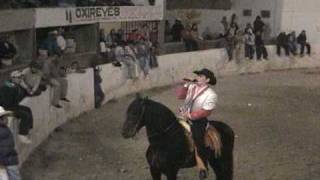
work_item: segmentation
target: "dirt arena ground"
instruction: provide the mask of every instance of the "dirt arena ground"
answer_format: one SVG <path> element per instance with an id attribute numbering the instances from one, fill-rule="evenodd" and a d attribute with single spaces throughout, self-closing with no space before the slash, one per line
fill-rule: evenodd
<path id="1" fill-rule="evenodd" d="M 271 72 L 267 73 L 219 78 L 215 89 L 219 96 L 218 108 L 212 118 L 225 122 L 231 126 L 236 133 L 236 137 L 234 153 L 235 157 L 235 180 L 320 180 L 320 68 L 311 70 L 302 70 Z M 144 154 L 148 143 L 143 129 L 136 138 L 129 140 L 123 139 L 120 134 L 120 129 L 125 117 L 125 111 L 134 96 L 129 96 L 107 104 L 97 110 L 84 114 L 78 118 L 71 121 L 52 134 L 49 139 L 42 144 L 22 166 L 23 180 L 151 180 Z M 175 110 L 183 102 L 176 100 L 172 87 L 167 87 L 145 92 L 150 98 L 161 102 Z M 179 172 L 179 180 L 194 180 L 198 178 L 196 169 L 186 169 Z M 210 179 L 214 179 L 213 171 L 210 171 Z"/>

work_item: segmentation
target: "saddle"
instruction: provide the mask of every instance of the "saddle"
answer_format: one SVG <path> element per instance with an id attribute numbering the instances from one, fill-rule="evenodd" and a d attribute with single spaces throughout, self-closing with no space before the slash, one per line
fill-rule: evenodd
<path id="1" fill-rule="evenodd" d="M 220 135 L 216 128 L 208 123 L 206 130 L 206 132 L 204 138 L 205 145 L 215 152 L 215 157 L 217 158 L 221 156 L 221 154 L 222 144 Z M 185 130 L 185 134 L 187 138 L 189 146 L 189 150 L 190 152 L 194 152 L 196 148 L 194 142 L 193 137 L 192 139 L 191 127 L 187 120 L 178 118 L 179 123 L 180 123 Z"/>

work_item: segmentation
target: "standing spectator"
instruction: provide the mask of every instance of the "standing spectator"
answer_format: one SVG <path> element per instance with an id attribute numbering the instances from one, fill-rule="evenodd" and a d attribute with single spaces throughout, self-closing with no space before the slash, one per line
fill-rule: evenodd
<path id="1" fill-rule="evenodd" d="M 48 57 L 49 56 L 57 55 L 60 56 L 61 54 L 61 52 L 59 47 L 57 43 L 57 33 L 54 31 L 52 31 L 48 33 L 48 37 L 41 43 L 39 47 L 39 51 L 41 51 L 45 50 Z"/>
<path id="2" fill-rule="evenodd" d="M 148 46 L 145 41 L 146 40 L 142 38 L 142 40 L 141 38 L 137 44 L 137 51 L 136 56 L 139 63 L 140 70 L 143 72 L 143 77 L 146 78 L 149 72 L 150 66 L 150 60 L 149 58 L 150 50 Z"/>
<path id="3" fill-rule="evenodd" d="M 20 141 L 27 144 L 31 143 L 31 141 L 28 137 L 29 132 L 33 127 L 33 117 L 32 112 L 30 108 L 19 104 L 27 95 L 27 91 L 20 86 L 22 73 L 15 71 L 11 73 L 11 80 L 6 81 L 3 83 L 5 84 L 0 87 L 0 106 L 4 107 L 5 108 L 14 112 L 15 117 L 16 117 L 21 120 L 19 126 L 19 134 L 18 136 Z"/>
<path id="4" fill-rule="evenodd" d="M 238 33 L 237 32 L 239 28 L 238 22 L 238 18 L 236 14 L 232 14 L 230 23 L 230 27 L 229 32 L 233 33 L 234 35 Z M 231 32 L 231 28 L 232 26 L 232 31 L 233 31 L 235 32 Z"/>
<path id="5" fill-rule="evenodd" d="M 54 31 L 55 35 L 56 33 L 56 38 L 57 44 L 59 48 L 60 54 L 63 54 L 66 48 L 66 41 L 63 35 L 64 31 L 63 28 L 59 28 L 59 30 L 58 31 Z"/>
<path id="6" fill-rule="evenodd" d="M 5 167 L 9 180 L 21 180 L 21 178 L 18 166 L 19 162 L 18 159 L 18 155 L 15 149 L 15 144 L 13 136 L 10 130 L 6 125 L 7 117 L 13 114 L 12 113 L 11 111 L 7 111 L 2 107 L 0 105 L 0 167 Z"/>
<path id="7" fill-rule="evenodd" d="M 124 69 L 125 74 L 125 78 L 129 79 L 133 79 L 136 78 L 136 71 L 135 66 L 136 68 L 134 56 L 135 58 L 134 52 L 131 52 L 131 49 L 126 42 L 120 42 L 120 44 L 114 48 L 116 61 L 122 64 Z"/>
<path id="8" fill-rule="evenodd" d="M 248 31 L 250 28 L 253 33 L 254 30 L 251 24 L 252 23 L 247 23 L 244 31 L 245 33 L 248 32 Z"/>
<path id="9" fill-rule="evenodd" d="M 105 40 L 106 45 L 109 46 L 110 46 L 118 42 L 118 37 L 116 36 L 118 36 L 115 30 L 116 29 L 111 29 L 109 34 L 107 36 Z M 100 42 L 103 40 L 104 41 L 102 38 Z"/>
<path id="10" fill-rule="evenodd" d="M 311 47 L 309 43 L 307 41 L 306 31 L 304 30 L 302 30 L 302 31 L 299 35 L 297 39 L 297 41 L 300 46 L 300 56 L 303 56 L 304 54 L 304 50 L 306 46 L 307 48 L 307 53 L 310 57 L 311 53 Z"/>
<path id="11" fill-rule="evenodd" d="M 182 21 L 178 18 L 177 18 L 171 29 L 171 33 L 173 42 L 180 42 L 181 40 L 181 34 L 184 29 L 185 29 L 181 22 Z"/>
<path id="12" fill-rule="evenodd" d="M 293 31 L 287 35 L 288 37 L 287 36 L 288 40 L 288 48 L 289 52 L 290 52 L 295 56 L 297 53 L 297 40 L 295 31 Z"/>
<path id="13" fill-rule="evenodd" d="M 277 40 L 277 55 L 280 56 L 281 54 L 281 48 L 284 48 L 286 56 L 289 56 L 288 40 L 287 36 L 285 32 L 282 32 L 278 35 Z"/>
<path id="14" fill-rule="evenodd" d="M 167 19 L 165 22 L 165 42 L 170 42 L 172 37 L 171 36 L 170 23 Z"/>
<path id="15" fill-rule="evenodd" d="M 256 35 L 256 32 L 259 32 L 261 35 L 264 31 L 264 29 L 265 23 L 262 21 L 260 16 L 257 16 L 254 22 L 254 25 L 253 30 L 255 31 L 253 31 Z"/>
<path id="16" fill-rule="evenodd" d="M 117 43 L 122 42 L 126 41 L 125 40 L 125 35 L 123 29 L 120 28 L 117 30 L 115 42 Z"/>
<path id="17" fill-rule="evenodd" d="M 0 38 L 0 69 L 5 60 L 6 61 L 10 61 L 12 64 L 12 59 L 16 56 L 17 52 L 16 47 L 10 42 L 9 42 L 8 38 L 10 38 L 6 35 L 1 37 Z M 7 64 L 10 65 L 10 63 Z"/>
<path id="18" fill-rule="evenodd" d="M 235 37 L 235 55 L 236 63 L 239 64 L 241 59 L 242 59 L 241 54 L 245 54 L 241 51 L 243 51 L 245 47 L 244 46 L 244 32 L 241 30 L 239 30 Z"/>
<path id="19" fill-rule="evenodd" d="M 158 41 L 158 31 L 157 27 L 153 27 L 149 34 L 149 39 L 152 44 L 159 42 Z"/>
<path id="20" fill-rule="evenodd" d="M 229 28 L 229 24 L 227 20 L 227 17 L 225 16 L 223 16 L 222 20 L 220 22 L 222 26 L 222 30 L 223 29 L 221 34 L 220 35 L 221 37 L 225 37 L 227 35 Z"/>
<path id="21" fill-rule="evenodd" d="M 254 55 L 254 50 L 255 40 L 255 36 L 250 28 L 249 30 L 248 28 L 247 32 L 246 32 L 244 37 L 245 41 L 245 57 L 248 58 L 252 60 Z"/>
<path id="22" fill-rule="evenodd" d="M 266 61 L 268 59 L 268 55 L 267 50 L 265 47 L 264 41 L 262 36 L 262 32 L 258 31 L 256 31 L 255 41 L 256 49 L 257 60 L 261 60 L 261 55 Z"/>
<path id="23" fill-rule="evenodd" d="M 181 34 L 182 36 L 182 38 L 184 42 L 186 51 L 189 52 L 189 51 L 193 51 L 194 49 L 193 44 L 194 46 L 193 39 L 193 35 L 191 29 L 191 28 L 188 24 L 184 30 L 183 30 Z"/>
<path id="24" fill-rule="evenodd" d="M 94 73 L 94 93 L 95 97 L 94 95 L 95 103 L 95 108 L 100 108 L 105 97 L 105 96 L 104 92 L 103 92 L 100 84 L 102 83 L 102 79 L 100 75 L 100 73 L 101 69 L 99 67 L 95 66 L 93 67 Z"/>
<path id="25" fill-rule="evenodd" d="M 43 72 L 44 78 L 47 82 L 53 89 L 53 96 L 51 100 L 51 104 L 55 107 L 57 108 L 61 108 L 63 107 L 59 104 L 59 100 L 61 100 L 67 102 L 71 102 L 66 98 L 68 86 L 68 82 L 67 80 L 61 72 L 59 65 L 58 56 L 54 56 L 49 58 L 45 59 L 43 66 Z"/>
<path id="26" fill-rule="evenodd" d="M 233 33 L 230 33 L 230 32 L 226 34 L 225 39 L 226 45 L 226 49 L 229 61 L 231 61 L 233 58 L 233 54 L 235 46 L 235 35 L 234 37 Z"/>

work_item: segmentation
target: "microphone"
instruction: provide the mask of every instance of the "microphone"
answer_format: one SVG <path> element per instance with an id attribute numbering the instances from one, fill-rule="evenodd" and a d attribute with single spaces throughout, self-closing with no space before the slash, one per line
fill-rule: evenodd
<path id="1" fill-rule="evenodd" d="M 198 82 L 196 81 L 198 80 L 194 79 L 183 78 L 184 81 L 189 82 L 194 82 L 192 83 Z"/>

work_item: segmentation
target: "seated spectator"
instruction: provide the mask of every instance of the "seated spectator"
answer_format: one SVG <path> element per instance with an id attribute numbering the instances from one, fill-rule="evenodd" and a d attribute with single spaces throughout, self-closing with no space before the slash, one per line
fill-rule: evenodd
<path id="1" fill-rule="evenodd" d="M 13 111 L 16 118 L 20 119 L 19 129 L 19 133 L 18 137 L 22 143 L 31 143 L 31 141 L 28 137 L 29 132 L 33 127 L 33 117 L 31 109 L 29 107 L 18 104 L 28 95 L 26 90 L 21 87 L 20 84 L 22 80 L 22 75 L 19 71 L 15 71 L 11 73 L 11 79 L 7 81 L 5 81 L 3 85 L 0 88 L 0 105 L 8 110 Z"/>
<path id="2" fill-rule="evenodd" d="M 286 56 L 289 56 L 288 40 L 288 38 L 285 32 L 282 32 L 278 35 L 277 40 L 277 55 L 280 56 L 281 54 L 281 49 L 282 47 L 285 51 Z"/>
<path id="3" fill-rule="evenodd" d="M 51 100 L 51 104 L 55 107 L 57 108 L 61 108 L 63 107 L 59 104 L 59 100 L 61 100 L 67 102 L 71 102 L 65 97 L 67 96 L 68 82 L 67 80 L 61 72 L 59 65 L 58 57 L 57 56 L 53 56 L 48 58 L 44 60 L 43 69 L 43 74 L 44 78 L 49 85 L 53 88 L 53 96 Z"/>
<path id="4" fill-rule="evenodd" d="M 10 38 L 6 35 L 0 38 L 0 69 L 3 64 L 7 65 L 11 65 L 12 63 L 13 58 L 16 56 L 17 52 L 16 47 L 10 42 L 9 42 L 8 38 Z"/>
<path id="5" fill-rule="evenodd" d="M 303 56 L 304 54 L 304 50 L 306 46 L 307 48 L 307 53 L 310 57 L 311 53 L 311 48 L 310 43 L 307 42 L 307 39 L 306 32 L 304 29 L 299 35 L 297 39 L 297 41 L 300 46 L 300 56 Z"/>
<path id="6" fill-rule="evenodd" d="M 254 55 L 255 38 L 255 35 L 254 35 L 252 30 L 250 29 L 248 29 L 246 33 L 245 31 L 244 39 L 245 45 L 245 58 L 248 58 L 252 60 Z"/>
<path id="7" fill-rule="evenodd" d="M 40 64 L 34 61 L 32 61 L 29 66 L 29 67 L 24 69 L 22 72 L 22 81 L 20 84 L 27 92 L 29 96 L 36 96 L 40 95 L 42 91 L 46 90 L 46 87 L 43 87 L 43 85 L 41 85 L 42 74 L 41 70 L 42 68 Z"/>
<path id="8" fill-rule="evenodd" d="M 288 48 L 289 52 L 291 52 L 294 56 L 298 53 L 296 53 L 297 49 L 297 42 L 296 35 L 295 31 L 293 31 L 287 35 L 288 43 Z"/>
<path id="9" fill-rule="evenodd" d="M 18 166 L 19 165 L 18 156 L 18 155 L 15 149 L 15 144 L 14 137 L 12 133 L 8 127 L 6 123 L 7 119 L 7 117 L 12 115 L 12 111 L 7 111 L 2 107 L 0 105 L 0 157 L 0 168 L 3 167 L 5 168 L 9 180 L 21 180 L 21 178 Z"/>

